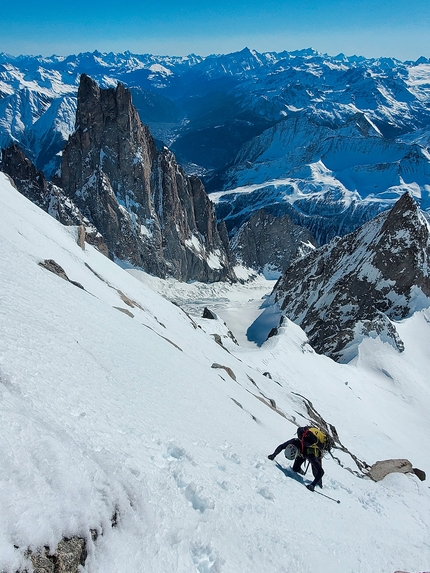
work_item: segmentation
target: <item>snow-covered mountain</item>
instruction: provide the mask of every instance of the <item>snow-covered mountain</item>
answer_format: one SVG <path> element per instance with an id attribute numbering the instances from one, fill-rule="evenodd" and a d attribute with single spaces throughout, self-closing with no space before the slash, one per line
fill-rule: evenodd
<path id="1" fill-rule="evenodd" d="M 31 150 L 39 168 L 47 166 L 46 157 L 41 157 L 40 137 L 57 117 L 56 134 L 73 131 L 74 113 L 70 106 L 76 99 L 79 75 L 85 73 L 93 78 L 103 87 L 113 86 L 119 81 L 131 89 L 143 123 L 148 123 L 154 134 L 173 146 L 181 161 L 219 169 L 231 162 L 242 145 L 269 127 L 301 110 L 318 123 L 333 128 L 339 128 L 357 114 L 364 113 L 380 132 L 389 139 L 427 129 L 429 125 L 429 60 L 422 58 L 416 62 L 403 62 L 388 58 L 372 59 L 340 55 L 333 57 L 310 50 L 261 54 L 246 48 L 240 52 L 224 55 L 178 57 L 94 52 L 65 57 L 54 56 L 50 58 L 0 55 L 1 131 L 1 146 L 12 137 Z"/>
<path id="2" fill-rule="evenodd" d="M 340 54 L 334 57 L 311 50 L 262 54 L 247 48 L 239 52 L 223 55 L 178 57 L 94 52 L 64 57 L 0 56 L 0 146 L 5 146 L 12 140 L 19 144 L 38 167 L 50 175 L 57 168 L 67 137 L 73 132 L 79 76 L 84 73 L 95 79 L 102 88 L 116 86 L 119 81 L 131 90 L 134 104 L 156 139 L 171 147 L 188 172 L 206 176 L 207 189 L 223 193 L 216 195 L 220 219 L 225 217 L 231 234 L 257 210 L 263 208 L 273 215 L 288 214 L 295 223 L 307 227 L 321 244 L 352 231 L 381 211 L 389 208 L 408 189 L 425 210 L 429 208 L 430 60 L 423 58 L 411 63 L 388 58 L 370 59 Z"/>
<path id="3" fill-rule="evenodd" d="M 247 342 L 235 344 L 223 320 L 240 341 L 246 340 L 247 318 L 262 304 L 256 285 L 188 285 L 157 279 L 133 270 L 134 277 L 92 247 L 77 245 L 78 227 L 65 227 L 16 191 L 4 174 L 0 174 L 0 406 L 3 442 L 0 451 L 0 569 L 8 573 L 34 569 L 51 571 L 67 562 L 70 570 L 97 573 L 144 571 L 191 573 L 286 571 L 313 573 L 415 572 L 428 570 L 430 559 L 429 532 L 430 490 L 414 473 L 392 473 L 377 483 L 365 476 L 367 464 L 389 458 L 409 459 L 414 466 L 430 473 L 425 441 L 430 432 L 429 352 L 430 314 L 426 308 L 395 324 L 405 348 L 402 354 L 379 338 L 362 340 L 353 363 L 341 365 L 313 351 L 303 331 L 287 319 L 277 334 L 259 348 Z M 284 457 L 275 464 L 266 458 L 276 445 L 293 436 L 298 425 L 324 422 L 336 438 L 335 456 L 326 458 L 323 496 L 302 486 L 309 478 L 294 474 Z M 195 305 L 197 292 L 211 298 L 221 319 L 192 317 L 151 290 L 171 290 L 171 297 L 189 295 Z"/>
<path id="4" fill-rule="evenodd" d="M 365 336 L 379 336 L 401 353 L 404 349 L 404 345 L 396 329 L 394 322 L 410 316 L 416 311 L 430 306 L 430 224 L 420 211 L 410 194 L 405 193 L 388 213 L 383 213 L 354 232 L 342 238 L 338 237 L 328 244 L 295 262 L 287 269 L 274 288 L 273 300 L 277 302 L 283 314 L 300 325 L 309 336 L 310 344 L 318 351 L 337 359 L 349 362 L 356 354 L 358 345 Z"/>
<path id="5" fill-rule="evenodd" d="M 339 128 L 323 126 L 305 113 L 297 113 L 252 140 L 243 147 L 232 166 L 225 171 L 217 180 L 227 190 L 211 195 L 218 204 L 218 212 L 233 232 L 257 209 L 263 208 L 275 215 L 288 214 L 297 223 L 308 228 L 322 245 L 337 235 L 342 236 L 353 231 L 378 213 L 391 207 L 406 190 L 412 193 L 422 210 L 430 210 L 430 151 L 417 143 L 407 143 L 386 138 L 364 114 L 358 114 Z"/>

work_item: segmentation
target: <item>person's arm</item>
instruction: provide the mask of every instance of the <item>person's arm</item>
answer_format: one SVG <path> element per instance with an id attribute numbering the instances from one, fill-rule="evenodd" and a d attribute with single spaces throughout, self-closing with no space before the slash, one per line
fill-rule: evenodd
<path id="1" fill-rule="evenodd" d="M 288 440 L 288 441 L 284 443 L 279 445 L 272 454 L 268 455 L 268 457 L 271 461 L 272 460 L 282 451 L 286 448 L 288 444 L 292 443 L 294 441 L 294 437 L 292 440 Z"/>

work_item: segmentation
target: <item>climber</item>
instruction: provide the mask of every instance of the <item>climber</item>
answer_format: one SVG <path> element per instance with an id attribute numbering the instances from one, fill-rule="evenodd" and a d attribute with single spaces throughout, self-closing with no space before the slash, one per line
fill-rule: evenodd
<path id="1" fill-rule="evenodd" d="M 277 455 L 283 450 L 285 450 L 285 455 L 287 459 L 294 460 L 292 470 L 304 476 L 302 468 L 303 463 L 307 461 L 311 464 L 314 480 L 305 487 L 313 492 L 316 485 L 322 488 L 322 477 L 324 473 L 322 466 L 322 457 L 325 450 L 325 445 L 328 440 L 326 435 L 320 429 L 307 426 L 298 428 L 297 433 L 298 438 L 293 438 L 284 443 L 279 445 L 272 454 L 268 455 L 269 460 L 274 460 Z"/>

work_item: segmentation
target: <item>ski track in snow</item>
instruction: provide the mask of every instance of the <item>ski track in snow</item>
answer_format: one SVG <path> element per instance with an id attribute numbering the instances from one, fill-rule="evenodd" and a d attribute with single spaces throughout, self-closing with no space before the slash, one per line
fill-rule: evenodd
<path id="1" fill-rule="evenodd" d="M 0 173 L 0 407 L 2 430 L 0 489 L 0 571 L 15 571 L 29 565 L 24 552 L 48 545 L 53 551 L 62 536 L 81 535 L 87 539 L 88 556 L 84 570 L 93 573 L 145 571 L 191 573 L 241 572 L 360 573 L 428 570 L 430 562 L 429 526 L 430 488 L 412 475 L 391 474 L 378 484 L 357 477 L 327 457 L 323 493 L 341 501 L 340 505 L 302 487 L 311 478 L 309 469 L 303 481 L 291 472 L 290 463 L 280 454 L 275 464 L 266 455 L 295 433 L 295 425 L 267 405 L 274 399 L 278 410 L 303 425 L 307 419 L 303 402 L 293 391 L 308 398 L 327 421 L 335 425 L 344 444 L 368 463 L 391 457 L 407 458 L 430 475 L 429 458 L 419 437 L 430 435 L 430 391 L 426 376 L 429 370 L 430 312 L 425 309 L 397 326 L 407 348 L 402 355 L 379 340 L 365 340 L 354 363 L 342 366 L 312 351 L 301 328 L 287 321 L 281 332 L 259 348 L 246 341 L 246 329 L 259 313 L 272 284 L 259 278 L 247 285 L 186 285 L 140 276 L 140 282 L 89 246 L 83 252 L 76 243 L 76 228 L 65 228 L 20 196 Z M 82 290 L 37 265 L 44 259 L 53 259 L 63 267 L 70 279 L 83 284 Z M 151 290 L 142 280 L 172 299 L 188 301 L 195 323 L 181 310 Z M 208 305 L 222 320 L 200 319 L 202 307 Z M 140 306 L 127 306 L 119 296 L 118 289 Z M 237 346 L 227 335 L 223 319 L 241 344 Z M 224 369 L 210 368 L 214 362 L 232 369 L 236 380 Z M 212 340 L 218 333 L 229 352 Z M 344 464 L 356 469 L 350 457 L 343 455 Z M 91 539 L 90 528 L 98 531 L 98 539 Z M 114 308 L 128 309 L 133 318 Z"/>

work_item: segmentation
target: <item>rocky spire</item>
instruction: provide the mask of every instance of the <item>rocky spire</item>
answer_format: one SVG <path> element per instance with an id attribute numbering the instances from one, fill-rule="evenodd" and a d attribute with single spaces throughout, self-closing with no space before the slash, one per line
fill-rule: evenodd
<path id="1" fill-rule="evenodd" d="M 199 179 L 188 177 L 178 165 L 173 154 L 166 148 L 159 152 L 147 127 L 142 124 L 131 100 L 130 92 L 120 83 L 116 89 L 102 89 L 90 78 L 83 73 L 80 81 L 75 133 L 70 137 L 63 154 L 61 170 L 61 186 L 102 234 L 109 248 L 111 256 L 128 262 L 158 276 L 172 276 L 181 280 L 213 281 L 234 278 L 228 248 L 217 226 L 214 208 Z"/>
<path id="2" fill-rule="evenodd" d="M 354 355 L 358 343 L 366 336 L 379 336 L 402 352 L 403 344 L 392 321 L 404 318 L 430 301 L 430 249 L 429 224 L 410 194 L 406 192 L 390 211 L 380 215 L 356 231 L 342 238 L 336 238 L 330 243 L 291 265 L 279 280 L 273 292 L 274 299 L 279 303 L 284 315 L 300 325 L 308 335 L 310 343 L 318 352 L 326 354 L 337 360 L 349 360 Z"/>

